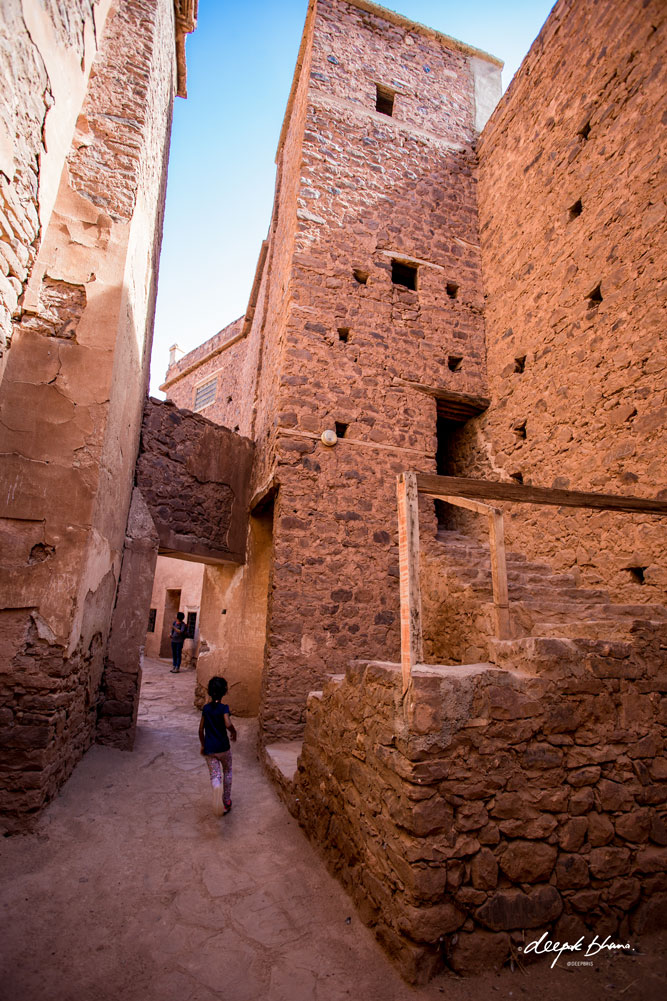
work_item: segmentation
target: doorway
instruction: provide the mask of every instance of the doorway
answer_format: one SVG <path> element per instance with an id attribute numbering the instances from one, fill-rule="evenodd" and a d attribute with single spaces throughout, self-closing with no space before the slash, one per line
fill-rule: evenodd
<path id="1" fill-rule="evenodd" d="M 160 645 L 159 656 L 163 658 L 171 657 L 171 643 L 170 636 L 172 623 L 175 619 L 176 615 L 180 608 L 181 596 L 181 589 L 166 588 L 165 594 L 163 618 Z"/>

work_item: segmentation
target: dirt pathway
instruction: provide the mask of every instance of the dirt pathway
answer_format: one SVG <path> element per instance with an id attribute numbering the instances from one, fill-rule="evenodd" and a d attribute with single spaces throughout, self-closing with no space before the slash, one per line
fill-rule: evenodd
<path id="1" fill-rule="evenodd" d="M 94 746 L 32 834 L 3 839 L 0 872 L 2 883 L 0 997 L 5 1001 L 283 1001 L 403 1001 L 527 999 L 546 1001 L 613 998 L 635 1001 L 667 997 L 656 946 L 643 956 L 604 961 L 599 968 L 550 970 L 545 959 L 524 974 L 506 972 L 465 981 L 446 975 L 417 990 L 405 986 L 357 916 L 352 905 L 272 791 L 255 758 L 253 724 L 240 720 L 240 739 L 235 749 L 233 812 L 218 821 L 211 812 L 207 771 L 197 749 L 198 714 L 192 709 L 193 673 L 171 676 L 165 663 L 146 663 L 138 735 L 134 754 Z"/>

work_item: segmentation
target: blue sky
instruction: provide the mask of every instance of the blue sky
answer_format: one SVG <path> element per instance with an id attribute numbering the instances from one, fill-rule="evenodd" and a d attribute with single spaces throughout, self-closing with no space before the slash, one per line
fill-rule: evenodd
<path id="1" fill-rule="evenodd" d="M 175 103 L 151 375 L 151 392 L 156 396 L 167 367 L 169 346 L 175 343 L 188 352 L 245 311 L 260 246 L 268 231 L 275 179 L 275 150 L 288 97 L 308 0 L 200 0 L 198 30 L 187 38 L 188 98 Z M 507 86 L 551 9 L 552 0 L 395 0 L 393 10 L 504 59 L 503 86 Z"/>

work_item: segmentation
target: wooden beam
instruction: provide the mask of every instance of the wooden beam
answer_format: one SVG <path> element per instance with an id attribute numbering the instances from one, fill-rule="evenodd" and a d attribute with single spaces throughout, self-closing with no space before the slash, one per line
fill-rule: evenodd
<path id="1" fill-rule="evenodd" d="M 492 508 L 488 512 L 492 579 L 496 625 L 496 635 L 499 640 L 505 640 L 510 638 L 510 627 L 509 604 L 504 533 L 504 522 L 502 512 Z"/>
<path id="2" fill-rule="evenodd" d="M 420 473 L 416 475 L 419 492 L 436 496 L 447 495 L 473 497 L 489 500 L 584 508 L 625 512 L 667 515 L 667 501 L 638 497 L 582 492 L 551 488 L 535 487 L 470 478 L 442 476 Z"/>
<path id="3" fill-rule="evenodd" d="M 423 661 L 423 646 L 419 573 L 419 535 L 417 475 L 412 472 L 400 473 L 397 479 L 399 552 L 400 610 L 401 657 L 403 690 L 404 694 L 410 685 L 412 668 Z"/>
<path id="4" fill-rule="evenodd" d="M 401 379 L 397 382 L 430 396 L 437 400 L 439 410 L 450 409 L 458 415 L 460 414 L 462 420 L 476 416 L 488 408 L 491 402 L 489 398 L 458 392 L 454 392 L 447 389 Z"/>

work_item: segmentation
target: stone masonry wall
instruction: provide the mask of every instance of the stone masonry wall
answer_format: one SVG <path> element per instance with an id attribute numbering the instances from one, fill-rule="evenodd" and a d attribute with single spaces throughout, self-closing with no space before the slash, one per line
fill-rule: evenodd
<path id="1" fill-rule="evenodd" d="M 484 336 L 474 174 L 475 86 L 470 50 L 441 36 L 392 19 L 367 5 L 324 0 L 316 5 L 303 140 L 284 161 L 299 178 L 295 242 L 289 285 L 290 301 L 283 334 L 270 329 L 267 348 L 279 378 L 271 397 L 263 374 L 258 391 L 258 412 L 271 414 L 275 427 L 275 476 L 280 485 L 274 520 L 274 561 L 269 606 L 262 725 L 268 736 L 295 736 L 302 728 L 306 694 L 329 669 L 341 670 L 352 657 L 397 657 L 398 609 L 395 474 L 406 468 L 435 471 L 436 411 L 433 388 L 480 394 L 484 388 Z M 375 111 L 377 83 L 396 89 L 393 117 Z M 416 267 L 416 290 L 392 282 L 392 261 Z M 319 442 L 322 431 L 339 427 L 339 441 L 332 450 Z M 266 468 L 271 441 L 258 434 L 259 468 Z"/>
<path id="2" fill-rule="evenodd" d="M 3 783 L 8 790 L 1 805 L 13 826 L 50 800 L 95 736 L 99 708 L 104 699 L 105 651 L 125 547 L 131 537 L 128 515 L 150 351 L 168 143 L 175 78 L 173 6 L 168 0 L 128 0 L 106 19 L 83 105 L 75 108 L 77 130 L 53 194 L 53 208 L 31 271 L 0 390 L 0 447 L 7 490 L 0 525 L 3 540 L 0 614 L 10 642 L 0 679 L 0 701 L 4 718 Z M 70 11 L 72 38 L 77 38 L 75 5 L 59 4 L 57 10 Z"/>
<path id="3" fill-rule="evenodd" d="M 245 558 L 248 493 L 254 448 L 250 441 L 196 414 L 180 410 L 173 405 L 150 398 L 145 405 L 140 448 L 136 468 L 136 482 L 150 511 L 159 536 L 161 551 L 183 553 L 191 558 L 218 562 L 224 560 L 243 562 Z"/>
<path id="4" fill-rule="evenodd" d="M 485 291 L 488 377 L 492 408 L 474 423 L 460 454 L 469 476 L 522 477 L 525 483 L 653 497 L 666 495 L 665 432 L 664 284 L 665 182 L 661 160 L 666 72 L 667 11 L 659 0 L 609 0 L 595 4 L 560 0 L 479 141 L 479 211 Z M 516 506 L 509 510 L 508 542 L 560 569 L 576 568 L 588 584 L 601 582 L 627 601 L 663 601 L 667 581 L 662 519 Z"/>
<path id="5" fill-rule="evenodd" d="M 660 671 L 659 640 L 649 634 L 629 655 L 625 646 L 583 641 L 545 645 L 517 671 L 482 666 L 417 668 L 406 702 L 402 701 L 399 665 L 358 662 L 310 697 L 304 743 L 294 784 L 287 796 L 290 807 L 355 901 L 360 913 L 409 982 L 424 982 L 444 963 L 464 975 L 499 966 L 548 929 L 556 941 L 611 935 L 624 942 L 661 926 L 667 901 L 667 858 L 664 663 Z"/>
<path id="6" fill-rule="evenodd" d="M 247 344 L 245 337 L 227 346 L 223 347 L 241 334 L 245 319 L 241 317 L 225 327 L 206 342 L 185 355 L 175 364 L 169 367 L 162 388 L 167 394 L 167 398 L 181 409 L 195 410 L 197 389 L 215 380 L 215 395 L 206 406 L 197 408 L 207 419 L 238 432 L 240 427 L 240 411 L 243 405 L 242 396 L 252 396 L 243 383 L 243 373 Z"/>

